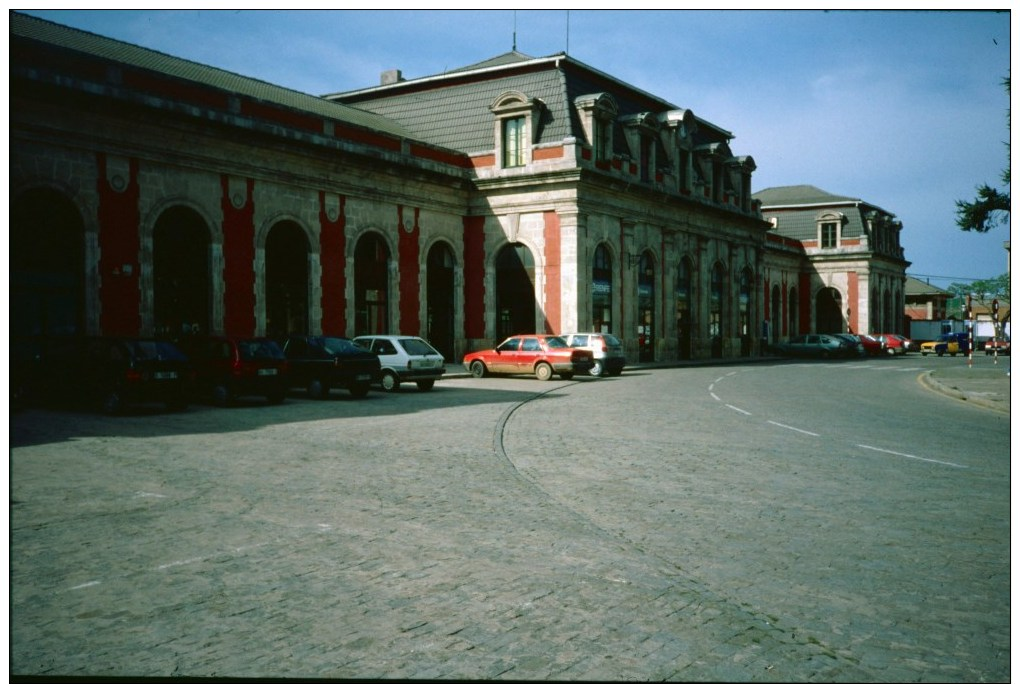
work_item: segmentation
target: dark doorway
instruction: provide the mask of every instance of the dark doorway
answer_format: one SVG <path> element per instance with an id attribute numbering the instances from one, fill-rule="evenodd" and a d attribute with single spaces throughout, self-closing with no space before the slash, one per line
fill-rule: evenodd
<path id="1" fill-rule="evenodd" d="M 639 359 L 644 362 L 654 361 L 655 337 L 655 265 L 653 256 L 648 250 L 640 255 L 638 270 L 638 311 Z"/>
<path id="2" fill-rule="evenodd" d="M 841 296 L 837 289 L 831 288 L 822 288 L 816 296 L 816 332 L 821 334 L 830 333 L 844 333 L 843 322 Z"/>
<path id="3" fill-rule="evenodd" d="M 604 244 L 600 244 L 595 248 L 592 270 L 592 318 L 594 331 L 604 333 L 613 333 L 612 322 L 612 258 L 608 248 Z"/>
<path id="4" fill-rule="evenodd" d="M 162 213 L 155 225 L 153 235 L 153 268 L 154 284 L 153 299 L 155 332 L 158 337 L 177 339 L 191 334 L 208 333 L 210 329 L 210 304 L 209 233 L 200 216 L 192 209 L 185 207 L 174 207 Z"/>
<path id="5" fill-rule="evenodd" d="M 368 233 L 360 238 L 355 250 L 355 335 L 390 333 L 388 301 L 390 256 L 388 247 L 382 237 L 375 233 Z"/>
<path id="6" fill-rule="evenodd" d="M 292 334 L 308 334 L 309 303 L 308 240 L 303 230 L 294 222 L 286 221 L 274 225 L 267 236 L 265 250 L 266 272 L 265 277 L 266 299 L 266 329 L 269 336 L 279 337 Z"/>
<path id="7" fill-rule="evenodd" d="M 429 342 L 450 362 L 454 359 L 455 326 L 454 322 L 455 266 L 454 255 L 449 245 L 445 243 L 438 243 L 429 250 L 427 262 L 427 321 L 426 334 Z"/>
<path id="8" fill-rule="evenodd" d="M 496 258 L 496 292 L 497 334 L 501 339 L 510 335 L 536 333 L 535 269 L 533 257 L 530 250 L 523 244 L 515 243 L 503 247 Z"/>

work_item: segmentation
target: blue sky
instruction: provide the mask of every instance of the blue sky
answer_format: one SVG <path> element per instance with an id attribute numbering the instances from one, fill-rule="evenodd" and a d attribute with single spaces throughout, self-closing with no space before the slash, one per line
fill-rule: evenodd
<path id="1" fill-rule="evenodd" d="M 971 200 L 979 183 L 999 186 L 1001 173 L 1009 165 L 1009 96 L 1001 81 L 1009 75 L 1011 13 L 998 11 L 648 10 L 217 10 L 27 10 L 47 19 L 316 95 L 376 85 L 383 70 L 398 69 L 411 79 L 478 62 L 514 48 L 536 57 L 565 51 L 578 60 L 665 99 L 733 133 L 732 151 L 756 159 L 753 189 L 806 184 L 873 203 L 901 218 L 909 273 L 938 286 L 999 275 L 1007 270 L 1008 224 L 986 234 L 966 233 L 955 226 L 955 199 Z"/>

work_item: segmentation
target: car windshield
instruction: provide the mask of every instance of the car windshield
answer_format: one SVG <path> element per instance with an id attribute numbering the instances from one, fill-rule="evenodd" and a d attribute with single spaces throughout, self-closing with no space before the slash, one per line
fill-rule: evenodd
<path id="1" fill-rule="evenodd" d="M 408 354 L 413 356 L 420 355 L 436 355 L 439 353 L 423 340 L 416 338 L 401 338 L 399 341 L 400 344 Z"/>
<path id="2" fill-rule="evenodd" d="M 319 339 L 323 348 L 332 355 L 362 353 L 365 351 L 357 346 L 350 340 L 345 338 L 323 337 Z"/>
<path id="3" fill-rule="evenodd" d="M 569 346 L 563 338 L 554 336 L 550 336 L 545 338 L 546 345 L 550 348 L 565 348 Z"/>
<path id="4" fill-rule="evenodd" d="M 270 340 L 263 340 L 253 339 L 251 340 L 242 340 L 237 343 L 238 348 L 241 359 L 247 361 L 270 359 L 283 359 L 284 355 L 280 347 L 274 342 Z"/>

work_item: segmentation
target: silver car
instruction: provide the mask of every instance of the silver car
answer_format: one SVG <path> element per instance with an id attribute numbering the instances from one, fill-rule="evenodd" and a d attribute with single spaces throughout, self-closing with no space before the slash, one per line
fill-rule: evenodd
<path id="1" fill-rule="evenodd" d="M 397 391 L 402 382 L 415 382 L 419 390 L 424 391 L 432 389 L 436 380 L 445 373 L 445 360 L 441 353 L 420 337 L 405 335 L 365 335 L 354 338 L 354 343 L 363 348 L 376 354 L 380 362 L 382 372 L 380 384 L 384 390 L 390 392 Z"/>
<path id="2" fill-rule="evenodd" d="M 589 373 L 594 376 L 602 376 L 606 375 L 619 376 L 626 365 L 626 358 L 621 341 L 613 335 L 608 333 L 580 332 L 559 335 L 572 347 L 586 349 L 592 352 L 594 359 L 594 365 Z"/>

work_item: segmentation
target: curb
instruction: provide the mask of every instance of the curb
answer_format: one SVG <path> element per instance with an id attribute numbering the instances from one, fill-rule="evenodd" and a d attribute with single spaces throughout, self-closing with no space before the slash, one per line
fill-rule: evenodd
<path id="1" fill-rule="evenodd" d="M 920 383 L 928 389 L 948 397 L 963 401 L 982 407 L 1010 414 L 1010 407 L 1008 403 L 986 399 L 973 393 L 963 391 L 945 384 L 931 376 L 933 371 L 929 370 L 921 374 L 918 379 Z"/>

